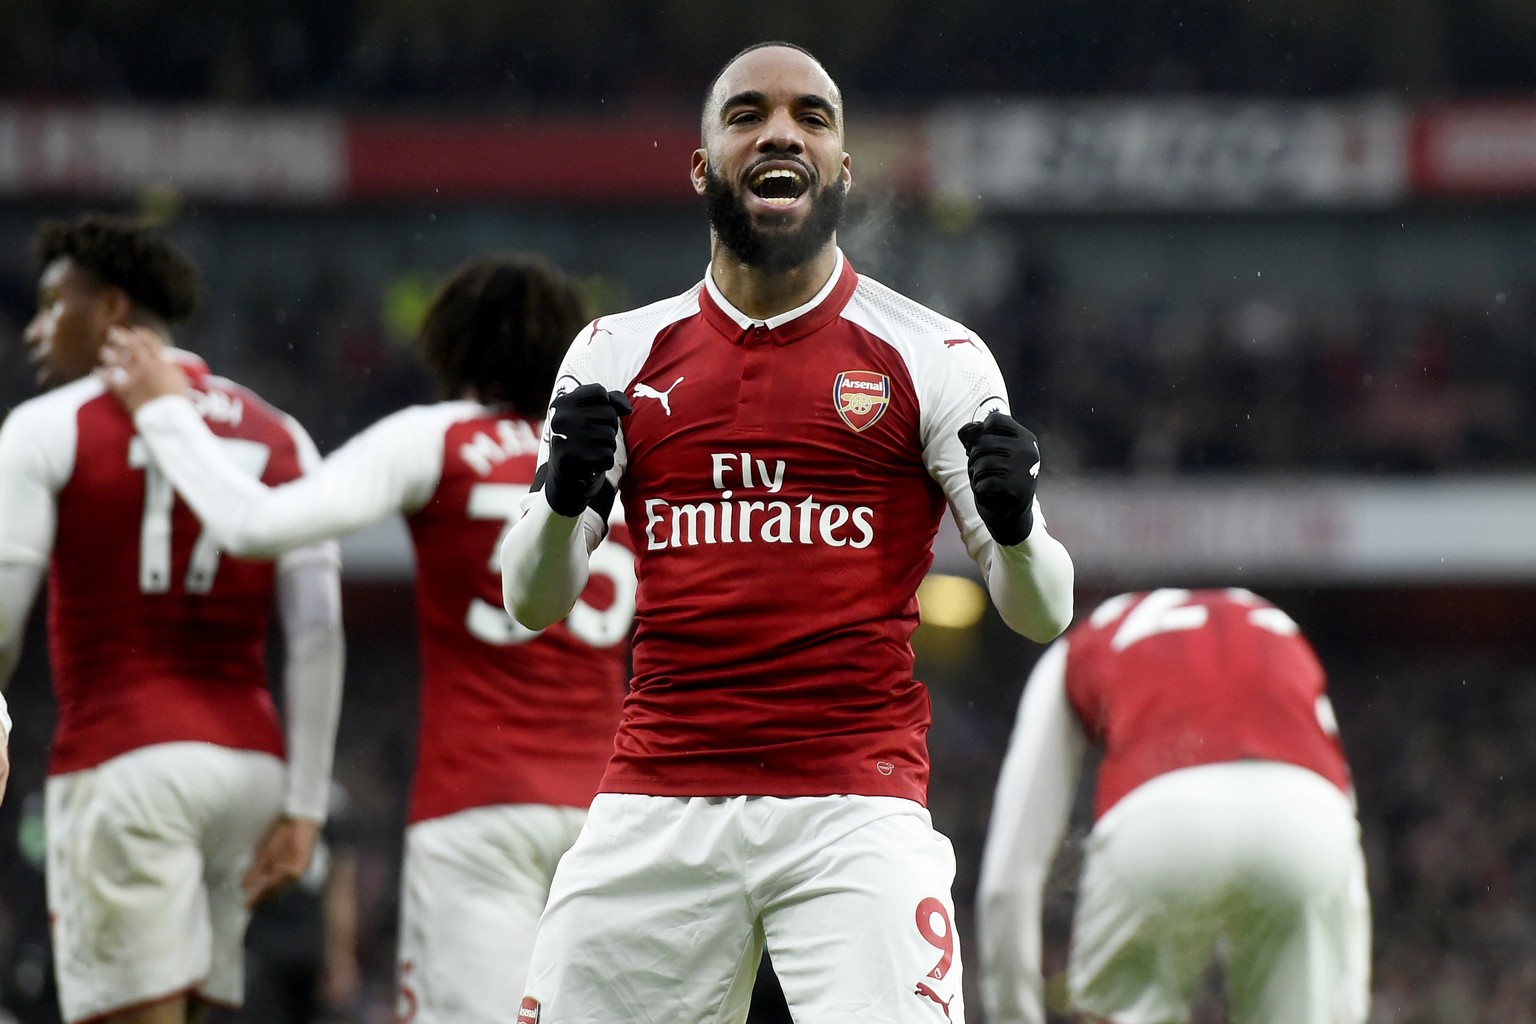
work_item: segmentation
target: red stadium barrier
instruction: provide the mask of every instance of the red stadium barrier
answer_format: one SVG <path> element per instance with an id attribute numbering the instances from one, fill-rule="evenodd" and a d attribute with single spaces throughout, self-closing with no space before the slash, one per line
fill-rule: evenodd
<path id="1" fill-rule="evenodd" d="M 1436 105 L 1420 110 L 1415 118 L 1410 143 L 1410 163 L 1414 191 L 1420 195 L 1472 198 L 1498 198 L 1536 195 L 1536 100 Z"/>

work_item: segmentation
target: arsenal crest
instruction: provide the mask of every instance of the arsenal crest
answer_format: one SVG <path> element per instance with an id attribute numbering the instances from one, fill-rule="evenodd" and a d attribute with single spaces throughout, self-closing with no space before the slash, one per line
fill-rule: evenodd
<path id="1" fill-rule="evenodd" d="M 838 373 L 834 381 L 834 405 L 839 415 L 846 424 L 856 432 L 861 432 L 873 425 L 884 415 L 890 400 L 890 383 L 887 375 L 865 370 L 848 370 Z"/>

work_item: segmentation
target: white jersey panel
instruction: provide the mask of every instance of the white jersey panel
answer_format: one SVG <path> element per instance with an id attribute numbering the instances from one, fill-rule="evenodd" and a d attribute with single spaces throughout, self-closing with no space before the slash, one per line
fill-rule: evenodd
<path id="1" fill-rule="evenodd" d="M 623 391 L 628 396 L 635 377 L 649 355 L 656 338 L 666 327 L 699 312 L 698 297 L 699 285 L 687 292 L 628 312 L 598 318 L 580 332 L 570 347 L 560 369 L 550 401 L 581 385 L 599 383 L 609 390 Z M 609 481 L 616 489 L 627 464 L 624 434 L 621 426 L 614 467 L 607 476 Z M 547 461 L 549 436 L 547 426 L 541 440 L 539 460 L 541 466 Z"/>
<path id="2" fill-rule="evenodd" d="M 975 559 L 991 538 L 977 513 L 967 471 L 967 456 L 958 436 L 959 428 L 994 411 L 1008 411 L 1007 389 L 995 359 L 980 338 L 963 325 L 941 315 L 869 278 L 861 278 L 856 292 L 842 315 L 895 348 L 905 362 L 917 393 L 924 460 L 931 476 L 943 489 L 968 550 Z"/>

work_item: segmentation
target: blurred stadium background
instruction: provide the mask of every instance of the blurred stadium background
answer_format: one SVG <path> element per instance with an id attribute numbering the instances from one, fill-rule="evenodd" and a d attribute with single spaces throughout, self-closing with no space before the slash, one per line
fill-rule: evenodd
<path id="1" fill-rule="evenodd" d="M 159 217 L 206 271 L 208 307 L 180 336 L 214 365 L 300 417 L 326 451 L 388 410 L 429 395 L 407 339 L 436 279 L 482 249 L 536 249 L 587 281 L 599 312 L 673 293 L 696 281 L 706 261 L 704 218 L 685 181 L 703 84 L 736 48 L 762 38 L 792 38 L 819 53 L 846 92 L 857 199 L 842 241 L 856 267 L 979 329 L 1010 376 L 1014 409 L 1043 438 L 1046 514 L 1077 560 L 1081 608 L 1118 589 L 1150 583 L 1241 584 L 1268 594 L 1301 621 L 1325 660 L 1359 787 L 1376 916 L 1375 1023 L 1536 1022 L 1536 331 L 1536 5 L 1527 0 L 1209 0 L 1171 5 L 1109 0 L 1047 5 L 869 0 L 741 6 L 694 0 L 567 0 L 563 3 L 377 0 L 4 0 L 0 17 L 0 399 L 7 409 L 33 390 L 20 341 L 34 286 L 26 240 L 38 219 L 98 207 Z M 346 545 L 350 672 L 338 763 L 358 858 L 363 987 L 350 1020 L 391 1021 L 395 875 L 416 706 L 407 554 L 398 526 L 359 534 Z M 934 819 L 956 842 L 964 930 L 998 762 L 1024 678 L 1037 653 L 976 602 L 968 562 L 946 536 L 916 642 L 933 697 Z M 0 822 L 0 1003 L 26 1022 L 49 1020 L 35 809 L 51 715 L 39 614 L 13 691 L 15 774 Z M 1076 863 L 1066 857 L 1048 925 L 1051 965 L 1060 966 Z M 1198 1020 L 1224 1020 L 1208 996 Z"/>

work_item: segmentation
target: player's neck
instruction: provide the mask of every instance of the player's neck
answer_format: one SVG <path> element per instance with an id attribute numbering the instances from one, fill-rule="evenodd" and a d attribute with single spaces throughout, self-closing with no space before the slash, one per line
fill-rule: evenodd
<path id="1" fill-rule="evenodd" d="M 799 307 L 810 301 L 827 282 L 837 265 L 837 251 L 835 237 L 823 250 L 806 263 L 781 271 L 767 271 L 746 265 L 717 240 L 712 245 L 711 277 L 726 299 L 740 312 L 756 320 L 766 320 Z"/>

